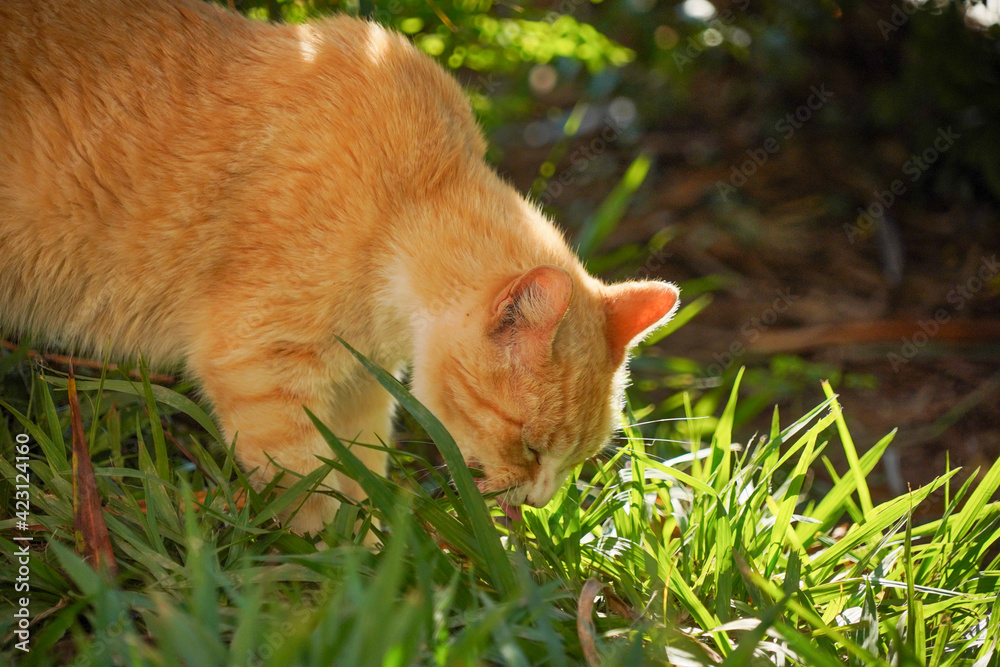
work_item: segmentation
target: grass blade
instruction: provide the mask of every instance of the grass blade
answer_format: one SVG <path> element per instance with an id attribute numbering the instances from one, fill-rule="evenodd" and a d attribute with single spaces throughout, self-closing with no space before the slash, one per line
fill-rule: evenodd
<path id="1" fill-rule="evenodd" d="M 485 559 L 493 582 L 501 596 L 506 598 L 514 594 L 517 589 L 513 568 L 506 552 L 501 543 L 493 520 L 458 447 L 451 436 L 437 418 L 425 407 L 392 375 L 368 359 L 341 339 L 346 347 L 390 394 L 409 412 L 431 437 L 443 456 L 460 494 L 460 504 L 464 509 Z"/>

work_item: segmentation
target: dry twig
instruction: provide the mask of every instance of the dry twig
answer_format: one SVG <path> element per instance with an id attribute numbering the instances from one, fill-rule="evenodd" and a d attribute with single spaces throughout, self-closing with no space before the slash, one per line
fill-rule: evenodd
<path id="1" fill-rule="evenodd" d="M 68 366 L 73 365 L 92 369 L 100 371 L 105 368 L 110 371 L 119 370 L 119 365 L 112 363 L 106 364 L 97 360 L 81 359 L 71 356 L 53 353 L 45 353 L 29 350 L 26 355 L 33 360 L 41 359 L 47 362 Z M 176 383 L 176 379 L 173 375 L 161 374 L 149 374 L 150 381 L 157 384 L 169 385 Z M 20 345 L 6 340 L 0 340 L 0 347 L 13 351 L 19 350 Z M 135 379 L 141 379 L 141 373 L 134 369 L 128 373 Z"/>
<path id="2" fill-rule="evenodd" d="M 577 629 L 582 648 L 588 667 L 593 667 L 600 664 L 600 657 L 596 647 L 595 631 L 592 616 L 595 598 L 605 586 L 599 581 L 592 578 L 586 581 L 581 592 L 578 604 Z"/>

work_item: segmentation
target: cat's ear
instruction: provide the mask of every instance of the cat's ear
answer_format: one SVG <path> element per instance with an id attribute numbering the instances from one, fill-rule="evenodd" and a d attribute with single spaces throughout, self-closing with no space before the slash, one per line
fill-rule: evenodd
<path id="1" fill-rule="evenodd" d="M 568 308 L 573 288 L 572 279 L 567 271 L 553 265 L 540 265 L 515 278 L 499 292 L 493 303 L 491 333 L 497 339 L 516 348 L 516 353 L 526 361 L 540 361 L 548 357 L 557 328 Z"/>
<path id="2" fill-rule="evenodd" d="M 677 306 L 679 291 L 673 284 L 655 281 L 625 283 L 609 286 L 605 294 L 605 307 L 607 322 L 607 339 L 611 358 L 616 365 L 622 362 L 628 350 L 653 330 L 668 321 Z"/>

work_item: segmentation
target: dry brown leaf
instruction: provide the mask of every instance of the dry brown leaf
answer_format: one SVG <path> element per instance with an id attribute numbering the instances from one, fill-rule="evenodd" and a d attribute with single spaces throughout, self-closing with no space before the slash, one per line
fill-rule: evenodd
<path id="1" fill-rule="evenodd" d="M 85 438 L 73 371 L 71 365 L 68 382 L 68 393 L 72 434 L 73 505 L 74 519 L 74 533 L 77 552 L 99 572 L 105 572 L 113 576 L 117 575 L 117 566 L 114 556 L 100 498 L 98 492 L 91 459 Z"/>

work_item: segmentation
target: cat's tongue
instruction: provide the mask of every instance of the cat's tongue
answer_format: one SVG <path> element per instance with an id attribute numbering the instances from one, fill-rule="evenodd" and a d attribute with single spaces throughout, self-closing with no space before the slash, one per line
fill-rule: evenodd
<path id="1" fill-rule="evenodd" d="M 520 505 L 509 505 L 502 501 L 498 501 L 498 504 L 507 517 L 513 520 L 520 521 L 523 519 L 522 511 Z"/>

